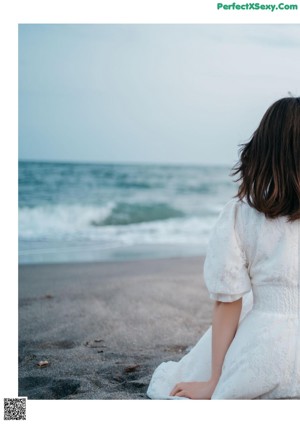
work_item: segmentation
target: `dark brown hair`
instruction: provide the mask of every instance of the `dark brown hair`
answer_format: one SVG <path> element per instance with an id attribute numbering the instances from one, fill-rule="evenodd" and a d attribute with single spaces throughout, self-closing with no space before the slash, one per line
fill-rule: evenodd
<path id="1" fill-rule="evenodd" d="M 290 222 L 300 218 L 300 97 L 287 97 L 276 101 L 266 111 L 258 127 L 252 136 L 249 142 L 240 145 L 239 154 L 239 160 L 232 169 L 230 175 L 233 176 L 239 173 L 241 175 L 234 182 L 241 181 L 236 196 L 241 200 L 245 197 L 250 206 L 263 213 L 269 218 L 275 218 L 281 216 L 287 216 Z"/>

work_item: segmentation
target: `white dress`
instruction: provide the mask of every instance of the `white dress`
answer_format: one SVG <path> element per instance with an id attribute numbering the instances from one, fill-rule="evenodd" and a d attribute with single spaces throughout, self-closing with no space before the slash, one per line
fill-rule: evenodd
<path id="1" fill-rule="evenodd" d="M 299 241 L 300 237 L 299 220 L 289 223 L 285 216 L 270 220 L 243 201 L 232 199 L 223 207 L 211 235 L 204 264 L 204 279 L 211 299 L 227 302 L 236 300 L 243 297 L 243 304 L 237 332 L 225 356 L 221 375 L 211 399 L 280 399 L 285 398 L 300 399 L 300 334 Z M 193 348 L 179 362 L 171 361 L 163 362 L 155 370 L 147 390 L 147 396 L 152 399 L 188 399 L 183 397 L 169 396 L 171 390 L 178 382 L 205 381 L 211 377 L 211 326 Z"/>

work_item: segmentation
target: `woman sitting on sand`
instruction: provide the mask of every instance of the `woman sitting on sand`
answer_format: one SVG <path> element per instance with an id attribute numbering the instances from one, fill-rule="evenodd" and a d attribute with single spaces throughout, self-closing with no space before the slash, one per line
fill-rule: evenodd
<path id="1" fill-rule="evenodd" d="M 270 399 L 287 398 L 300 399 L 300 247 L 300 98 L 291 97 L 278 100 L 269 107 L 249 142 L 242 145 L 240 159 L 233 169 L 232 175 L 240 174 L 237 181 L 241 181 L 237 194 L 224 207 L 211 234 L 204 266 L 204 279 L 211 298 L 215 300 L 213 311 L 212 325 L 189 353 L 178 362 L 171 361 L 165 362 L 156 367 L 146 394 L 153 399 Z"/>

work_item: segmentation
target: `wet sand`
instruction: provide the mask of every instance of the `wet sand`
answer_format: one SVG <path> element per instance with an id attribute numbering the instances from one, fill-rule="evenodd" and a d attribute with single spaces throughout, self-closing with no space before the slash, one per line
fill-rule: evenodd
<path id="1" fill-rule="evenodd" d="M 166 360 L 179 360 L 198 340 L 211 324 L 212 304 L 203 280 L 203 257 L 198 257 L 112 262 L 55 264 L 19 265 L 19 396 L 26 396 L 30 399 L 147 399 L 146 392 L 152 374 L 156 366 Z M 41 361 L 49 361 L 45 366 L 36 365 Z"/>

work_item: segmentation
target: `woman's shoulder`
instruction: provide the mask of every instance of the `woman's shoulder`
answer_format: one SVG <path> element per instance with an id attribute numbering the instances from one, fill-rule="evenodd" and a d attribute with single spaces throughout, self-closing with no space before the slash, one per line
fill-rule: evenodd
<path id="1" fill-rule="evenodd" d="M 249 204 L 246 198 L 241 199 L 237 197 L 234 197 L 226 202 L 219 216 L 219 221 L 224 223 L 229 220 L 235 223 L 235 228 L 238 228 L 240 231 L 252 233 L 255 228 L 255 232 L 261 228 L 265 227 L 269 229 L 274 228 L 278 229 L 279 227 L 282 231 L 286 228 L 291 228 L 293 223 L 289 223 L 286 216 L 281 216 L 274 218 L 268 218 L 263 212 L 259 211 L 253 206 Z M 294 221 L 294 226 L 296 225 Z"/>
<path id="2" fill-rule="evenodd" d="M 236 215 L 239 214 L 246 215 L 249 217 L 250 215 L 256 217 L 264 216 L 264 214 L 255 209 L 252 205 L 251 206 L 245 198 L 241 199 L 240 198 L 235 196 L 226 202 L 221 212 L 222 213 L 227 213 L 231 211 L 233 211 Z"/>
<path id="3" fill-rule="evenodd" d="M 225 203 L 224 208 L 251 208 L 251 207 L 245 198 L 241 199 L 239 197 L 235 196 L 231 198 Z"/>
<path id="4" fill-rule="evenodd" d="M 239 237 L 242 238 L 242 234 L 244 234 L 248 232 L 253 233 L 253 228 L 259 227 L 264 224 L 265 219 L 264 214 L 258 211 L 252 206 L 250 206 L 246 199 L 241 199 L 237 197 L 233 197 L 226 202 L 223 207 L 219 215 L 216 225 L 223 232 L 224 227 L 230 227 L 241 236 Z"/>
<path id="5" fill-rule="evenodd" d="M 249 211 L 253 209 L 248 203 L 246 200 L 238 198 L 239 197 L 233 197 L 226 202 L 221 210 L 220 214 L 220 218 L 226 216 L 230 215 L 234 215 L 236 219 L 238 215 L 252 213 Z"/>

